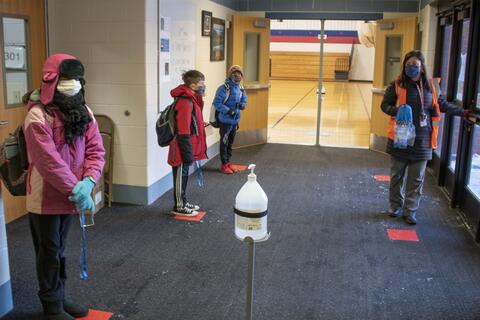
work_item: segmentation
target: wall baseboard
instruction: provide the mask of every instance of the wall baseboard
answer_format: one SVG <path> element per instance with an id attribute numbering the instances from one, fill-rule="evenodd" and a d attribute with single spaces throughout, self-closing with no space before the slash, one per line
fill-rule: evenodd
<path id="1" fill-rule="evenodd" d="M 9 279 L 8 281 L 0 285 L 0 318 L 7 314 L 8 313 L 13 309 L 13 302 L 12 295 L 11 282 Z"/>
<path id="2" fill-rule="evenodd" d="M 388 140 L 388 138 L 382 136 L 378 136 L 378 135 L 372 133 L 370 136 L 370 149 L 376 151 L 384 153 L 386 152 L 386 148 Z"/>
<path id="3" fill-rule="evenodd" d="M 267 128 L 262 128 L 264 129 L 260 129 L 244 131 L 237 132 L 236 137 L 235 136 L 234 148 L 242 147 L 261 144 L 267 143 Z"/>
<path id="4" fill-rule="evenodd" d="M 113 184 L 114 203 L 119 203 L 139 205 L 149 205 L 155 201 L 173 187 L 173 180 L 172 173 L 170 172 L 148 187 L 124 185 L 120 184 Z M 219 152 L 219 141 L 207 148 L 207 153 L 208 159 L 202 161 L 202 166 L 216 156 Z M 190 175 L 196 171 L 192 169 Z"/>

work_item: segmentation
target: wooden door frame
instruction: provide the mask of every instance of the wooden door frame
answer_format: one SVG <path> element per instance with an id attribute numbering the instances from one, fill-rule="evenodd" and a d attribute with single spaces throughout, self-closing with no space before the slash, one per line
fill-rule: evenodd
<path id="1" fill-rule="evenodd" d="M 233 15 L 231 26 L 231 49 L 228 54 L 230 65 L 238 64 L 244 68 L 244 42 L 246 33 L 256 33 L 260 34 L 260 58 L 266 55 L 268 59 L 260 59 L 259 66 L 259 77 L 258 81 L 251 82 L 244 85 L 247 95 L 247 109 L 242 112 L 242 119 L 240 123 L 240 127 L 235 139 L 235 148 L 267 143 L 268 133 L 268 99 L 270 84 L 269 80 L 270 56 L 270 19 L 249 16 Z M 265 23 L 265 27 L 254 27 L 254 21 L 261 21 Z M 248 25 L 241 29 L 236 29 L 235 25 L 243 22 Z M 248 106 L 251 105 L 262 105 L 266 107 L 254 110 Z M 269 32 L 261 32 L 267 30 Z"/>
<path id="2" fill-rule="evenodd" d="M 40 87 L 42 70 L 44 62 L 47 56 L 48 48 L 47 37 L 47 5 L 46 0 L 16 0 L 14 1 L 7 1 L 0 3 L 0 17 L 7 17 L 26 19 L 27 62 L 28 66 L 27 74 L 29 89 Z M 8 125 L 1 128 L 0 135 L 0 141 L 10 132 L 14 131 L 18 125 L 22 124 L 27 111 L 24 107 L 19 106 L 9 108 L 5 108 L 6 100 L 6 96 L 1 103 L 0 117 L 10 121 Z M 2 185 L 2 193 L 5 218 L 7 223 L 16 219 L 27 213 L 25 197 L 15 197 L 10 195 L 6 188 Z M 3 75 L 0 79 L 0 89 L 5 96 L 6 94 L 6 81 Z M 4 62 L 2 62 L 0 69 L 4 75 Z M 3 45 L 3 26 L 1 26 L 1 35 Z M 0 51 L 4 52 L 3 46 Z"/>

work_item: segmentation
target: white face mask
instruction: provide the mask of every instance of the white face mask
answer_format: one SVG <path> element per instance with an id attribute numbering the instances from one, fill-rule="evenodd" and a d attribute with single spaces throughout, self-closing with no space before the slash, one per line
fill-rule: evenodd
<path id="1" fill-rule="evenodd" d="M 70 97 L 76 95 L 81 90 L 82 86 L 79 80 L 71 79 L 69 80 L 60 80 L 57 85 L 57 90 L 61 93 L 65 95 Z"/>

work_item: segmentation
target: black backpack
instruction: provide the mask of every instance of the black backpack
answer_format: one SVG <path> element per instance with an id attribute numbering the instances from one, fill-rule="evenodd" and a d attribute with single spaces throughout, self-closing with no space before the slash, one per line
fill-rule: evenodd
<path id="1" fill-rule="evenodd" d="M 157 139 L 159 146 L 164 147 L 169 146 L 170 142 L 175 138 L 177 126 L 176 125 L 176 115 L 175 106 L 179 98 L 186 99 L 192 104 L 192 114 L 195 114 L 195 109 L 191 100 L 187 97 L 175 97 L 173 103 L 168 106 L 161 112 L 159 117 L 156 123 L 156 129 Z"/>
<path id="2" fill-rule="evenodd" d="M 0 146 L 0 177 L 8 190 L 13 196 L 26 196 L 26 182 L 28 171 L 28 158 L 25 138 L 22 125 L 19 125 L 13 134 L 11 132 L 9 135 Z"/>

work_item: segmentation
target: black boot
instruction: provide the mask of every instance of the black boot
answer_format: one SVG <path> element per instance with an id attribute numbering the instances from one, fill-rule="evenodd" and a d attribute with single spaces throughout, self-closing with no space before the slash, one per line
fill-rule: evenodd
<path id="1" fill-rule="evenodd" d="M 43 319 L 44 320 L 74 320 L 76 319 L 69 314 L 64 311 L 59 312 L 61 313 L 51 314 L 44 314 Z"/>
<path id="2" fill-rule="evenodd" d="M 63 305 L 64 311 L 70 315 L 76 318 L 80 318 L 85 317 L 89 314 L 89 309 L 84 306 L 80 305 L 68 300 L 64 300 Z"/>

